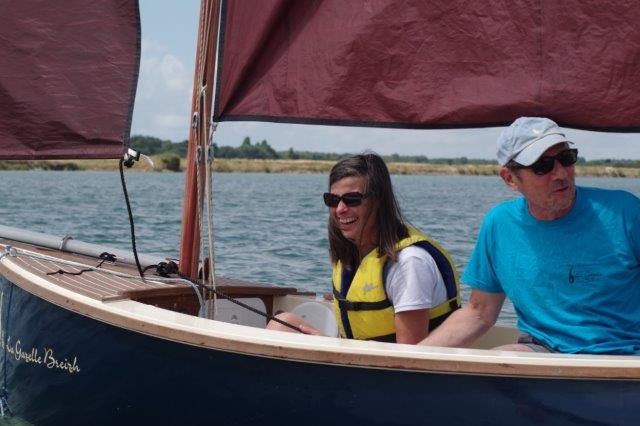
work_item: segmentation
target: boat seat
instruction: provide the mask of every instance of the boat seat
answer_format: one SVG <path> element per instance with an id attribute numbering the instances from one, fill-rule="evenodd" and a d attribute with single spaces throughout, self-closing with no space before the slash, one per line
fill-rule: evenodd
<path id="1" fill-rule="evenodd" d="M 337 337 L 339 332 L 337 324 L 332 309 L 325 304 L 317 301 L 309 301 L 301 304 L 292 309 L 292 313 L 297 315 L 304 319 L 308 324 L 322 332 L 326 335 L 332 337 Z"/>
<path id="2" fill-rule="evenodd" d="M 220 321 L 253 327 L 264 328 L 266 325 L 266 318 L 243 307 L 224 299 L 217 299 L 216 304 L 214 319 Z M 266 307 L 263 301 L 258 298 L 242 298 L 241 301 L 245 304 L 259 311 L 264 312 L 266 311 Z M 211 306 L 213 302 L 210 300 L 206 302 Z"/>

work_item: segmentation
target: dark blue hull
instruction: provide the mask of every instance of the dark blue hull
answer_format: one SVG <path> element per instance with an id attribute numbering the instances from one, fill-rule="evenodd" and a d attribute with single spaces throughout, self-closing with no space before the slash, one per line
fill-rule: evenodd
<path id="1" fill-rule="evenodd" d="M 638 424 L 637 412 L 640 407 L 640 381 L 542 379 L 442 374 L 362 368 L 308 363 L 258 357 L 200 348 L 152 337 L 99 322 L 51 304 L 0 278 L 2 297 L 3 368 L 0 376 L 11 413 L 35 424 L 224 424 L 377 424 L 384 425 L 425 424 L 435 421 L 450 424 L 498 425 L 531 424 Z"/>

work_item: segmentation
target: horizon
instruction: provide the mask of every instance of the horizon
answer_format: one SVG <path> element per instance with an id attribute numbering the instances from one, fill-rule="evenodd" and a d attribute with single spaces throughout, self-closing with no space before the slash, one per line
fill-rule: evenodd
<path id="1" fill-rule="evenodd" d="M 465 158 L 469 161 L 492 161 L 497 163 L 497 159 L 493 158 L 479 158 L 462 155 L 455 157 L 429 157 L 423 154 L 402 154 L 393 152 L 389 154 L 378 154 L 383 157 L 399 156 L 402 160 L 408 157 L 425 158 L 428 162 L 432 160 L 436 161 L 449 160 L 458 160 Z M 295 152 L 302 153 L 306 153 L 324 155 L 334 155 L 339 156 L 362 154 L 362 151 L 358 152 L 340 151 L 338 152 L 328 151 L 307 150 L 292 148 Z M 176 144 L 189 142 L 186 138 L 179 141 L 174 141 L 167 139 L 163 139 L 148 135 L 136 134 L 131 134 L 131 140 L 138 137 L 147 138 L 156 138 L 161 142 L 170 142 Z M 619 158 L 611 157 L 595 159 L 586 159 L 579 154 L 579 159 L 583 159 L 588 162 L 591 161 L 604 161 L 608 160 L 615 161 L 633 161 L 640 162 L 640 160 L 636 159 Z M 249 138 L 250 143 L 255 146 L 265 140 L 270 147 L 280 154 L 289 151 L 289 148 L 283 149 L 274 149 L 267 139 L 254 140 L 247 136 L 242 139 Z M 221 145 L 214 141 L 214 145 L 221 147 L 229 147 L 236 148 L 240 146 L 242 142 L 236 145 Z"/>
<path id="2" fill-rule="evenodd" d="M 131 135 L 151 136 L 178 143 L 188 138 L 199 5 L 197 0 L 178 2 L 167 0 L 139 0 L 142 25 L 142 50 L 139 81 L 135 104 Z M 447 130 L 423 130 L 311 125 L 240 121 L 219 123 L 213 140 L 219 145 L 239 146 L 246 136 L 255 141 L 267 140 L 275 150 L 284 151 L 292 148 L 297 151 L 353 153 L 371 150 L 381 155 L 422 155 L 429 158 L 452 158 L 495 159 L 495 143 L 502 128 L 457 129 Z M 640 134 L 596 132 L 564 128 L 568 139 L 574 142 L 585 160 L 616 159 L 640 160 Z"/>

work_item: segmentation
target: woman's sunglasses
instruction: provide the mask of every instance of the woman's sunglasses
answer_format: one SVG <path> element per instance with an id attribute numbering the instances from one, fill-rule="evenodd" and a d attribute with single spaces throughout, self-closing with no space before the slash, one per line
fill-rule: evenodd
<path id="1" fill-rule="evenodd" d="M 323 196 L 325 205 L 332 208 L 337 207 L 341 200 L 347 207 L 354 207 L 359 205 L 363 202 L 361 201 L 369 195 L 363 194 L 359 192 L 351 192 L 344 194 L 341 196 L 331 193 L 327 192 L 323 194 Z"/>
<path id="2" fill-rule="evenodd" d="M 535 162 L 529 166 L 524 166 L 517 164 L 512 168 L 516 169 L 527 168 L 531 169 L 536 175 L 545 175 L 549 173 L 554 169 L 556 160 L 564 167 L 568 167 L 575 164 L 578 158 L 578 149 L 567 149 L 553 156 L 545 156 L 541 157 Z"/>

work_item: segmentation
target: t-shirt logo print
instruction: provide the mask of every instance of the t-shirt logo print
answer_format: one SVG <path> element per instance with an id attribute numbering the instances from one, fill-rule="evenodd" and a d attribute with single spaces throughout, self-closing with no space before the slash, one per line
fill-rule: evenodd
<path id="1" fill-rule="evenodd" d="M 595 271 L 577 272 L 575 271 L 572 265 L 569 270 L 568 281 L 570 284 L 574 284 L 577 281 L 585 283 L 591 283 L 596 282 L 603 277 L 601 273 Z"/>

